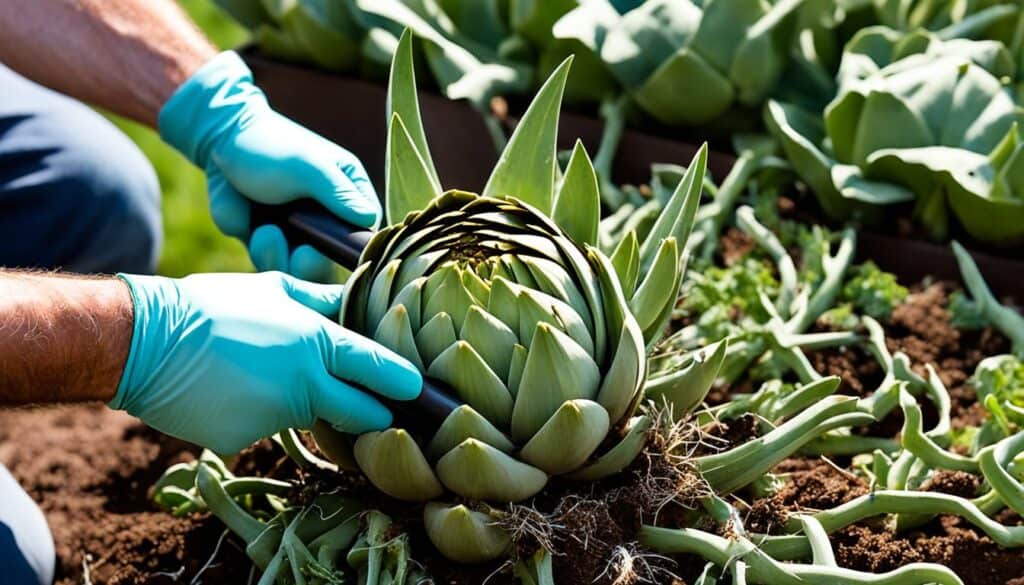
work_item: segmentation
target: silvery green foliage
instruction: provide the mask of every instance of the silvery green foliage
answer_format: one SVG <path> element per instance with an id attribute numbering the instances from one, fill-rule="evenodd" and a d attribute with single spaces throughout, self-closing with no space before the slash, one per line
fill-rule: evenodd
<path id="1" fill-rule="evenodd" d="M 879 26 L 860 31 L 847 45 L 837 77 L 839 92 L 820 115 L 787 103 L 769 102 L 766 112 L 767 121 L 799 175 L 813 189 L 826 213 L 836 218 L 877 217 L 884 205 L 914 201 L 917 216 L 935 238 L 946 237 L 951 212 L 970 234 L 981 241 L 1008 245 L 1024 239 L 1024 161 L 1017 124 L 1021 111 L 1006 80 L 1016 77 L 1016 63 L 1004 45 L 997 41 L 945 40 L 926 32 L 903 33 Z"/>
<path id="2" fill-rule="evenodd" d="M 560 65 L 540 90 L 510 139 L 481 195 L 441 189 L 420 120 L 413 71 L 412 33 L 406 32 L 396 49 L 389 86 L 390 119 L 386 179 L 387 224 L 365 248 L 362 265 L 352 274 L 341 313 L 342 323 L 403 355 L 427 375 L 448 385 L 465 404 L 451 413 L 436 432 L 424 436 L 409 429 L 394 428 L 349 439 L 322 425 L 313 432 L 325 452 L 338 464 L 359 467 L 376 487 L 396 498 L 431 503 L 424 508 L 425 526 L 435 545 L 449 558 L 472 563 L 497 557 L 509 547 L 509 536 L 486 514 L 471 507 L 433 502 L 448 496 L 493 503 L 517 502 L 537 494 L 554 474 L 588 481 L 621 471 L 642 451 L 650 421 L 639 411 L 647 369 L 647 352 L 662 336 L 675 305 L 683 272 L 682 247 L 692 228 L 708 154 L 703 147 L 664 206 L 664 212 L 642 238 L 626 233 L 627 245 L 611 259 L 598 249 L 599 199 L 597 177 L 582 145 L 578 145 L 563 173 L 556 167 L 556 136 L 561 99 L 569 69 L 569 60 Z M 670 400 L 679 397 L 681 414 L 699 403 L 713 381 L 718 362 L 713 361 L 658 383 L 659 392 Z"/>
<path id="3" fill-rule="evenodd" d="M 714 119 L 735 105 L 760 106 L 777 84 L 786 66 L 794 35 L 796 14 L 803 0 L 781 0 L 769 3 L 758 0 L 695 2 L 688 0 L 651 0 L 618 8 L 606 0 L 595 0 L 582 3 L 559 20 L 554 27 L 554 37 L 569 42 L 576 53 L 599 58 L 607 72 L 644 111 L 660 122 L 673 125 L 698 125 Z"/>

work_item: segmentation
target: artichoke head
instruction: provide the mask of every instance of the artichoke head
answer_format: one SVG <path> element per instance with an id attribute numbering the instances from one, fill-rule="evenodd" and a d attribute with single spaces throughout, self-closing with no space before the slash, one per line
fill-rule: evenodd
<path id="1" fill-rule="evenodd" d="M 475 562 L 497 557 L 507 549 L 510 536 L 496 526 L 485 505 L 521 501 L 538 493 L 555 474 L 589 481 L 623 470 L 643 448 L 650 421 L 638 411 L 647 372 L 647 352 L 661 336 L 675 305 L 683 271 L 682 252 L 693 223 L 706 164 L 706 149 L 702 149 L 665 205 L 663 215 L 640 237 L 630 231 L 610 257 L 598 249 L 599 194 L 596 173 L 582 145 L 577 144 L 567 167 L 557 181 L 556 140 L 559 107 L 568 72 L 569 60 L 555 70 L 522 118 L 481 195 L 455 190 L 443 192 L 430 156 L 417 105 L 410 34 L 405 33 L 396 49 L 389 86 L 390 125 L 385 209 L 389 225 L 378 232 L 364 250 L 360 267 L 351 276 L 341 313 L 342 324 L 401 354 L 429 377 L 447 384 L 464 404 L 450 413 L 436 431 L 425 433 L 398 427 L 349 438 L 320 423 L 313 433 L 327 455 L 341 466 L 358 467 L 378 489 L 398 499 L 424 502 L 425 529 L 439 550 L 454 561 Z M 669 397 L 673 388 L 693 387 L 691 375 L 665 387 Z M 446 494 L 461 498 L 464 505 L 450 506 L 435 501 Z"/>
<path id="2" fill-rule="evenodd" d="M 365 250 L 366 263 L 351 277 L 342 323 L 403 355 L 427 375 L 449 385 L 466 404 L 451 413 L 434 435 L 419 443 L 401 428 L 361 435 L 355 445 L 356 461 L 375 485 L 396 498 L 425 501 L 440 496 L 444 487 L 459 495 L 494 502 L 518 501 L 538 493 L 551 474 L 569 473 L 584 466 L 613 429 L 620 432 L 639 399 L 645 364 L 642 332 L 627 303 L 610 262 L 595 250 L 580 248 L 543 214 L 524 203 L 450 191 L 400 224 L 381 231 Z"/>

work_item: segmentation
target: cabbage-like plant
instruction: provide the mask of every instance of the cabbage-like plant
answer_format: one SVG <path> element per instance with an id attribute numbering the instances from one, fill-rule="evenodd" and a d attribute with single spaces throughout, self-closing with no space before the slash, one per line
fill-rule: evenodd
<path id="1" fill-rule="evenodd" d="M 251 31 L 253 43 L 267 56 L 289 61 L 307 62 L 329 70 L 340 71 L 352 71 L 360 68 L 369 73 L 385 71 L 399 36 L 379 26 L 379 20 L 363 13 L 349 1 L 299 0 L 286 1 L 274 0 L 215 0 L 217 5 L 235 20 Z"/>
<path id="2" fill-rule="evenodd" d="M 398 499 L 431 502 L 424 508 L 426 533 L 446 556 L 461 561 L 482 561 L 505 553 L 510 538 L 485 512 L 441 500 L 458 498 L 495 503 L 517 502 L 537 494 L 554 474 L 590 481 L 624 469 L 643 448 L 650 419 L 637 412 L 648 370 L 646 352 L 661 338 L 675 304 L 683 272 L 682 251 L 692 225 L 706 165 L 706 148 L 701 150 L 670 198 L 661 217 L 641 240 L 631 232 L 611 258 L 596 248 L 600 205 L 596 174 L 582 145 L 577 146 L 560 180 L 556 160 L 556 136 L 560 102 L 570 63 L 560 65 L 541 89 L 517 127 L 481 195 L 442 190 L 432 163 L 417 107 L 410 33 L 405 33 L 395 54 L 389 87 L 390 124 L 386 176 L 387 226 L 374 236 L 364 252 L 362 265 L 352 275 L 341 315 L 342 323 L 405 356 L 427 375 L 448 384 L 465 404 L 451 413 L 437 431 L 422 435 L 411 429 L 394 428 L 357 437 L 348 453 L 346 438 L 321 425 L 314 436 L 338 464 L 354 462 L 379 489 Z M 714 378 L 690 361 L 681 372 L 659 371 L 658 393 L 689 408 L 698 405 Z"/>
<path id="3" fill-rule="evenodd" d="M 688 0 L 649 0 L 621 13 L 607 0 L 584 2 L 561 18 L 554 28 L 554 38 L 574 41 L 573 49 L 599 56 L 612 76 L 643 110 L 660 122 L 673 125 L 697 125 L 715 119 L 735 104 L 753 107 L 760 106 L 774 88 L 783 73 L 794 37 L 795 15 L 803 0 L 780 0 L 773 2 L 746 0 L 695 2 Z"/>
<path id="4" fill-rule="evenodd" d="M 877 217 L 885 205 L 915 200 L 916 215 L 935 238 L 947 235 L 949 209 L 974 238 L 996 244 L 1011 244 L 1024 239 L 1024 154 L 1020 150 L 1017 124 L 1021 112 L 1003 79 L 1016 74 L 1016 65 L 1004 45 L 996 41 L 944 40 L 925 32 L 905 34 L 878 26 L 860 31 L 846 48 L 838 77 L 840 91 L 821 116 L 787 103 L 769 102 L 766 111 L 767 122 L 802 179 L 812 188 L 826 213 L 838 220 L 858 216 Z"/>

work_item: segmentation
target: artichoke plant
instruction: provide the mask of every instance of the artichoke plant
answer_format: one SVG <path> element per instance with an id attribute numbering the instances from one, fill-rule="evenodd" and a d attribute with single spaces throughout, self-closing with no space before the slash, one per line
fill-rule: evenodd
<path id="1" fill-rule="evenodd" d="M 861 30 L 846 47 L 838 78 L 839 93 L 820 116 L 788 103 L 770 102 L 766 110 L 767 121 L 797 172 L 816 194 L 824 210 L 832 217 L 877 216 L 885 205 L 915 200 L 916 215 L 935 238 L 946 237 L 949 209 L 973 238 L 995 244 L 1013 244 L 1024 239 L 1024 167 L 1017 125 L 1021 112 L 1004 80 L 1015 75 L 1016 65 L 1005 46 L 997 41 L 943 40 L 927 32 L 901 33 L 881 26 Z"/>
<path id="2" fill-rule="evenodd" d="M 396 34 L 381 27 L 379 20 L 358 10 L 352 2 L 344 1 L 337 2 L 320 0 L 215 0 L 217 5 L 235 20 L 250 30 L 254 44 L 267 56 L 288 61 L 307 62 L 328 70 L 345 72 L 361 70 L 368 75 L 385 72 L 398 38 Z"/>
<path id="3" fill-rule="evenodd" d="M 508 548 L 510 538 L 483 511 L 435 502 L 446 495 L 496 504 L 523 500 L 538 493 L 553 474 L 591 480 L 624 469 L 643 448 L 649 418 L 637 413 L 647 372 L 646 353 L 661 336 L 672 313 L 683 272 L 682 250 L 692 225 L 706 165 L 706 149 L 701 150 L 665 207 L 664 213 L 642 239 L 629 232 L 610 258 L 597 248 L 599 206 L 598 181 L 585 150 L 579 143 L 560 180 L 556 160 L 556 123 L 570 61 L 559 66 L 541 89 L 514 132 L 482 194 L 441 190 L 422 128 L 416 98 L 410 33 L 404 35 L 396 52 L 389 87 L 390 122 L 385 204 L 389 226 L 377 233 L 364 251 L 362 265 L 353 273 L 341 314 L 342 323 L 405 356 L 427 375 L 448 384 L 465 404 L 452 412 L 437 431 L 424 436 L 400 427 L 359 436 L 349 448 L 346 438 L 322 425 L 314 434 L 326 453 L 340 465 L 355 463 L 377 488 L 398 499 L 427 502 L 424 526 L 443 554 L 460 562 L 496 558 Z M 714 377 L 694 387 L 695 376 L 707 374 L 688 362 L 689 370 L 673 377 L 660 373 L 659 394 L 672 398 L 686 394 L 687 407 L 698 404 Z"/>
<path id="4" fill-rule="evenodd" d="M 574 41 L 575 50 L 598 56 L 612 76 L 642 109 L 659 122 L 672 125 L 699 125 L 715 119 L 735 104 L 751 107 L 760 106 L 777 84 L 784 70 L 794 37 L 795 14 L 804 0 L 782 0 L 767 2 L 756 0 L 695 2 L 690 0 L 651 0 L 635 5 L 629 2 L 621 14 L 609 0 L 595 0 L 583 3 L 568 13 L 555 25 L 554 34 L 556 38 Z"/>

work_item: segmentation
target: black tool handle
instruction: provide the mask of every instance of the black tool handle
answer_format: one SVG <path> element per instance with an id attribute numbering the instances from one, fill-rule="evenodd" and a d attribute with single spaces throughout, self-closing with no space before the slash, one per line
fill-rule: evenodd
<path id="1" fill-rule="evenodd" d="M 263 224 L 273 224 L 280 228 L 291 246 L 309 245 L 347 269 L 353 270 L 359 265 L 361 253 L 375 232 L 366 228 L 358 227 L 335 216 L 320 204 L 310 199 L 304 199 L 281 205 L 252 204 L 250 225 L 254 229 Z M 391 400 L 375 395 L 390 408 L 398 421 L 404 426 L 415 428 L 431 433 L 435 431 L 450 413 L 462 404 L 436 382 L 424 378 L 421 394 L 416 399 L 408 401 Z"/>
<path id="2" fill-rule="evenodd" d="M 286 239 L 291 246 L 310 245 L 335 262 L 347 269 L 354 270 L 359 264 L 361 253 L 375 232 L 369 229 L 353 225 L 335 216 L 320 204 L 310 199 L 303 199 L 280 205 L 252 204 L 250 225 L 254 229 L 260 225 L 269 224 L 277 225 L 284 233 Z"/>

